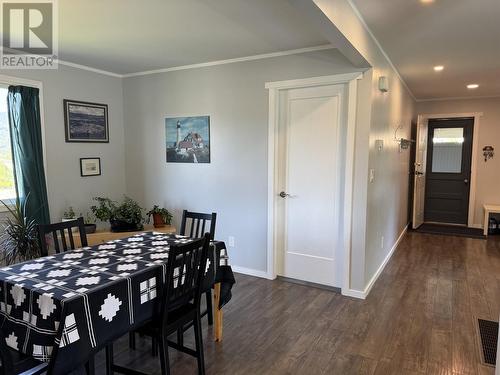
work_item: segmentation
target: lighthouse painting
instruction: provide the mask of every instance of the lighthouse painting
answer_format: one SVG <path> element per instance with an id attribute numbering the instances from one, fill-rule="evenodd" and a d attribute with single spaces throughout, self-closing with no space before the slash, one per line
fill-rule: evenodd
<path id="1" fill-rule="evenodd" d="M 210 116 L 197 116 L 195 117 L 168 117 L 165 119 L 166 139 L 166 161 L 177 163 L 210 163 Z"/>

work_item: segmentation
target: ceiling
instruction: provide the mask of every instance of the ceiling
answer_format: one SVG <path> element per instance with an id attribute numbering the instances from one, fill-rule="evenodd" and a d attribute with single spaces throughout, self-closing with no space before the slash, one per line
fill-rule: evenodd
<path id="1" fill-rule="evenodd" d="M 72 0 L 59 2 L 59 59 L 120 74 L 124 74 L 254 55 L 329 44 L 286 0 L 150 0 L 146 1 L 128 0 Z"/>
<path id="2" fill-rule="evenodd" d="M 500 0 L 436 0 L 425 5 L 419 0 L 351 0 L 361 14 L 368 26 L 398 70 L 416 98 L 420 100 L 453 97 L 500 96 Z M 479 83 L 479 88 L 472 90 L 467 89 L 466 84 Z M 437 73 L 432 69 L 437 65 L 444 65 L 444 71 Z"/>

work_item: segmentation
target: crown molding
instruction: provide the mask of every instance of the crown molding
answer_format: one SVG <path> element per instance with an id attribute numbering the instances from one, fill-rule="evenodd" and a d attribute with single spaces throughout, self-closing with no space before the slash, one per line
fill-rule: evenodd
<path id="1" fill-rule="evenodd" d="M 361 14 L 358 9 L 351 0 L 347 0 L 348 4 L 352 7 L 353 11 L 360 21 L 380 51 L 396 74 L 411 97 L 414 101 L 418 101 L 417 100 L 413 93 L 410 89 L 406 82 L 402 77 L 398 70 L 391 60 L 388 55 L 382 47 L 378 40 L 373 33 L 366 22 Z"/>
<path id="2" fill-rule="evenodd" d="M 241 62 L 257 60 L 270 58 L 304 53 L 324 50 L 335 49 L 336 47 L 331 44 L 323 45 L 290 50 L 274 52 L 270 53 L 254 55 L 244 57 L 213 61 L 166 68 L 132 73 L 124 74 L 123 77 L 125 78 L 148 75 L 183 70 L 192 69 L 222 65 Z"/>
<path id="3" fill-rule="evenodd" d="M 117 78 L 122 78 L 125 76 L 124 75 L 104 70 L 99 69 L 84 65 L 71 62 L 63 60 L 57 59 L 57 63 L 61 65 L 75 68 L 92 72 Z"/>
<path id="4" fill-rule="evenodd" d="M 492 95 L 488 96 L 473 96 L 453 97 L 432 98 L 419 99 L 415 100 L 419 103 L 424 102 L 449 101 L 460 100 L 472 100 L 491 99 L 500 98 L 500 95 Z"/>

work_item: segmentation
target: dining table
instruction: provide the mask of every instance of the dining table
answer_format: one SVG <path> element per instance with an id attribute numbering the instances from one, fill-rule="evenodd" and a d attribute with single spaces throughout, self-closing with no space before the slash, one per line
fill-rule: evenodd
<path id="1" fill-rule="evenodd" d="M 1 328 L 8 346 L 24 354 L 49 363 L 49 371 L 53 374 L 66 374 L 88 362 L 100 350 L 118 338 L 139 327 L 157 314 L 164 284 L 169 250 L 171 245 L 188 243 L 194 239 L 184 236 L 150 231 L 96 245 L 47 256 L 0 268 L 0 308 Z M 216 342 L 222 340 L 222 308 L 231 298 L 231 290 L 234 280 L 225 244 L 221 241 L 212 241 L 203 284 L 204 290 L 214 287 L 214 334 Z"/>

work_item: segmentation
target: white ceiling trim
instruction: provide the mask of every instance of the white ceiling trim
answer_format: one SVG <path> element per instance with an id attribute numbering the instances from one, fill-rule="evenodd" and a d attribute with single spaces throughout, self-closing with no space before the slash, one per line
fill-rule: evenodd
<path id="1" fill-rule="evenodd" d="M 118 78 L 122 78 L 125 77 L 121 74 L 116 73 L 91 67 L 84 65 L 58 59 L 57 63 L 62 65 L 71 67 L 96 73 L 110 76 Z"/>
<path id="2" fill-rule="evenodd" d="M 464 100 L 472 100 L 489 99 L 500 98 L 500 95 L 492 95 L 490 96 L 472 96 L 452 97 L 432 98 L 422 99 L 418 99 L 415 101 L 420 102 L 426 102 L 443 101 Z"/>
<path id="3" fill-rule="evenodd" d="M 276 57 L 319 51 L 324 50 L 335 49 L 336 47 L 331 44 L 316 46 L 290 50 L 289 50 L 243 57 L 223 60 L 219 60 L 201 63 L 166 68 L 126 74 L 121 76 L 125 78 L 148 75 L 168 72 L 191 69 L 201 68 L 234 63 L 257 60 Z"/>
<path id="4" fill-rule="evenodd" d="M 402 83 L 413 100 L 418 101 L 401 75 L 381 45 L 368 26 L 366 22 L 357 8 L 351 0 L 346 0 L 352 8 L 354 12 L 359 19 L 374 42 L 380 50 L 383 55 Z"/>

